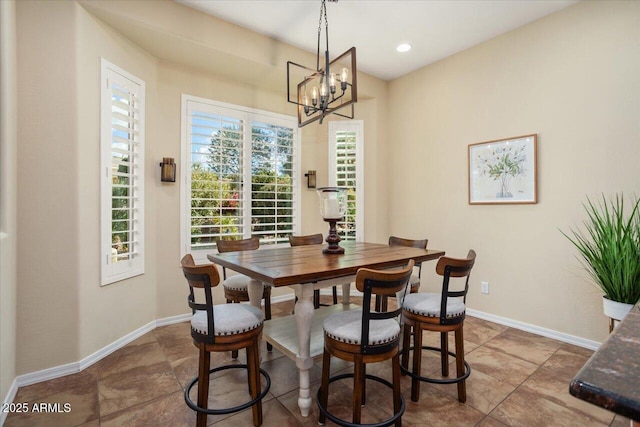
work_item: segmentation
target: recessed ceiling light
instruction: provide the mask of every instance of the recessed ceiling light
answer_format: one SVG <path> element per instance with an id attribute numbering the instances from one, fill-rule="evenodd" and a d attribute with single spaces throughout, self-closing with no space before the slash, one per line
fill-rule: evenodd
<path id="1" fill-rule="evenodd" d="M 410 44 L 406 43 L 401 43 L 403 44 L 399 44 L 396 49 L 398 52 L 402 52 L 402 53 L 410 51 L 412 47 Z"/>

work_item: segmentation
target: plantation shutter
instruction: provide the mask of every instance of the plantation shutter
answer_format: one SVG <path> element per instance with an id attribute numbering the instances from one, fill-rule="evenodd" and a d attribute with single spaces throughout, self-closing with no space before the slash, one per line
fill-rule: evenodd
<path id="1" fill-rule="evenodd" d="M 251 180 L 252 184 L 251 201 L 252 234 L 260 236 L 262 244 L 275 244 L 288 242 L 288 236 L 293 234 L 294 222 L 294 189 L 293 180 L 295 176 L 294 128 L 261 121 L 252 121 L 251 149 Z"/>
<path id="2" fill-rule="evenodd" d="M 245 233 L 243 185 L 244 181 L 243 144 L 245 128 L 243 119 L 222 114 L 215 109 L 199 105 L 189 109 L 189 131 L 188 136 L 190 143 L 189 157 L 190 207 L 190 250 L 210 249 L 215 247 L 215 238 L 233 239 L 242 239 Z"/>
<path id="3" fill-rule="evenodd" d="M 347 240 L 356 240 L 356 197 L 358 184 L 356 177 L 357 156 L 356 155 L 356 133 L 350 130 L 348 131 L 336 131 L 336 185 L 340 187 L 344 187 L 348 188 L 347 197 L 347 212 L 343 221 L 337 224 L 339 234 L 342 239 Z"/>
<path id="4" fill-rule="evenodd" d="M 103 81 L 101 95 L 102 102 L 101 109 L 102 147 L 101 162 L 104 175 L 101 181 L 102 205 L 102 281 L 103 285 L 144 273 L 144 82 L 113 65 L 103 60 Z"/>
<path id="5" fill-rule="evenodd" d="M 337 223 L 337 229 L 340 239 L 362 241 L 364 234 L 364 195 L 363 176 L 364 169 L 363 144 L 363 122 L 358 120 L 348 121 L 329 121 L 329 184 L 332 186 L 347 187 L 347 207 L 344 220 Z"/>

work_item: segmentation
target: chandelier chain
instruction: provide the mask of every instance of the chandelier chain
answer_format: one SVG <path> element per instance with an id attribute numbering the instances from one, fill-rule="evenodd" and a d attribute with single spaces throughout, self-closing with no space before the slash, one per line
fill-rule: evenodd
<path id="1" fill-rule="evenodd" d="M 322 24 L 323 18 L 325 23 L 325 39 L 326 46 L 325 50 L 328 51 L 329 49 L 328 24 L 327 12 L 326 7 L 326 0 L 322 0 L 321 4 L 319 21 L 318 28 L 317 53 L 317 57 L 316 70 L 320 70 L 320 50 L 321 40 Z M 328 0 L 331 1 L 337 2 L 337 0 Z"/>

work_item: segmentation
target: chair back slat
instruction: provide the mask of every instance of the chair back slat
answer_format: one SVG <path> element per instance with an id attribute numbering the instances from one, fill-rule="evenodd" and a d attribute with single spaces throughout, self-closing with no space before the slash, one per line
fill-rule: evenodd
<path id="1" fill-rule="evenodd" d="M 259 238 L 255 236 L 247 239 L 234 240 L 230 240 L 216 239 L 216 245 L 219 253 L 229 252 L 242 251 L 259 249 L 260 243 Z"/>
<path id="2" fill-rule="evenodd" d="M 450 266 L 450 277 L 463 277 L 468 276 L 475 262 L 476 254 L 474 250 L 470 250 L 466 258 L 458 259 L 444 256 L 439 259 L 436 268 L 436 273 L 444 277 L 446 267 Z"/>
<path id="3" fill-rule="evenodd" d="M 402 246 L 426 249 L 428 243 L 428 239 L 415 240 L 411 239 L 402 238 L 394 236 L 390 236 L 388 242 L 389 246 Z"/>
<path id="4" fill-rule="evenodd" d="M 298 236 L 289 235 L 289 241 L 291 246 L 301 246 L 306 245 L 323 244 L 323 236 L 321 233 L 317 233 L 317 234 Z"/>
<path id="5" fill-rule="evenodd" d="M 215 287 L 220 283 L 220 279 L 218 271 L 214 264 L 196 265 L 191 254 L 186 254 L 181 261 L 181 266 L 184 274 L 188 281 L 190 286 L 194 288 L 205 288 L 206 286 Z"/>

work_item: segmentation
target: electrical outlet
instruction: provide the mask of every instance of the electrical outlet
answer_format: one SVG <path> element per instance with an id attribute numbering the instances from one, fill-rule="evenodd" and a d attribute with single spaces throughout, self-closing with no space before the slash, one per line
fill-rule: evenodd
<path id="1" fill-rule="evenodd" d="M 489 294 L 489 282 L 485 281 L 483 281 L 480 283 L 481 287 L 481 293 L 485 294 Z"/>

